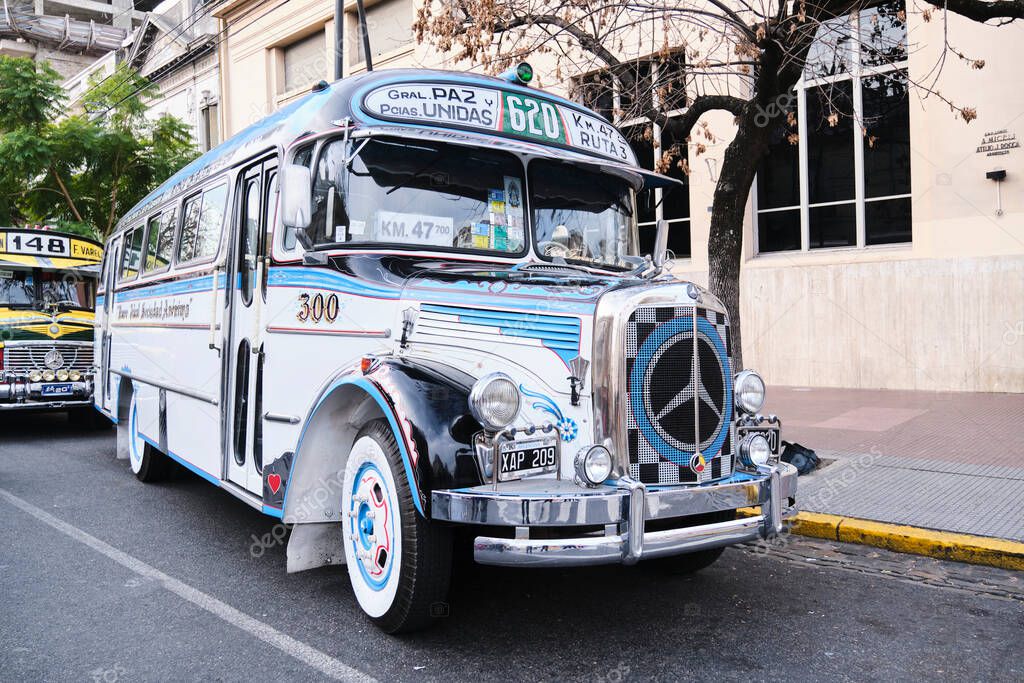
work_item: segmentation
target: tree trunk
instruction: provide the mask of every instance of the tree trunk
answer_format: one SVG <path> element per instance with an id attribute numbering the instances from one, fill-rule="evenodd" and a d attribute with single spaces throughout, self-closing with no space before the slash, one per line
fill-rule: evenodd
<path id="1" fill-rule="evenodd" d="M 726 306 L 729 316 L 734 372 L 743 369 L 742 340 L 740 309 L 740 271 L 742 259 L 743 226 L 746 204 L 757 168 L 766 153 L 770 127 L 755 124 L 756 107 L 751 102 L 739 118 L 736 135 L 725 151 L 721 171 L 714 193 L 708 246 L 709 268 L 709 288 Z"/>

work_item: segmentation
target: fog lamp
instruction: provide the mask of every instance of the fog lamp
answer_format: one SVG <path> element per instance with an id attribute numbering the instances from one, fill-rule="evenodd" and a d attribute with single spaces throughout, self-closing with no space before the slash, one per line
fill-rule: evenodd
<path id="1" fill-rule="evenodd" d="M 42 376 L 43 380 L 49 382 L 54 381 L 55 377 L 55 371 L 49 370 L 44 371 Z"/>
<path id="2" fill-rule="evenodd" d="M 69 377 L 68 371 L 64 369 L 61 369 L 56 372 L 56 376 L 59 381 L 67 381 Z"/>
<path id="3" fill-rule="evenodd" d="M 81 378 L 81 373 L 76 370 L 71 370 L 68 374 L 71 381 L 79 381 Z"/>
<path id="4" fill-rule="evenodd" d="M 743 439 L 739 445 L 739 454 L 742 461 L 747 466 L 754 467 L 767 464 L 773 454 L 766 438 L 760 434 L 750 434 Z"/>
<path id="5" fill-rule="evenodd" d="M 574 462 L 577 478 L 583 484 L 595 486 L 607 480 L 612 471 L 612 459 L 609 450 L 599 444 L 582 450 L 576 455 Z"/>
<path id="6" fill-rule="evenodd" d="M 31 382 L 38 382 L 42 380 L 42 375 L 38 370 L 34 370 L 29 373 L 28 377 Z"/>
<path id="7" fill-rule="evenodd" d="M 765 398 L 765 385 L 763 380 L 756 372 L 749 370 L 744 370 L 736 375 L 734 383 L 735 404 L 738 409 L 749 414 L 755 414 L 763 407 Z"/>
<path id="8" fill-rule="evenodd" d="M 520 393 L 512 379 L 503 373 L 495 372 L 484 376 L 475 383 L 469 397 L 470 412 L 487 431 L 498 431 L 510 425 L 518 414 L 520 406 Z"/>

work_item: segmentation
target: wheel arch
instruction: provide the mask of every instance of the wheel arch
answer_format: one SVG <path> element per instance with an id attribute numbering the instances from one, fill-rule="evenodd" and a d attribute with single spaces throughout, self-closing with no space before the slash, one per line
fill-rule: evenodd
<path id="1" fill-rule="evenodd" d="M 361 428 L 373 419 L 385 419 L 395 435 L 408 481 L 418 513 L 429 519 L 430 491 L 434 489 L 476 485 L 482 482 L 472 449 L 472 434 L 479 430 L 479 424 L 468 415 L 468 387 L 434 368 L 429 368 L 398 358 L 379 359 L 367 374 L 349 371 L 338 376 L 328 383 L 311 409 L 300 433 L 292 461 L 282 507 L 282 518 L 287 523 L 340 521 L 340 495 L 349 452 Z"/>

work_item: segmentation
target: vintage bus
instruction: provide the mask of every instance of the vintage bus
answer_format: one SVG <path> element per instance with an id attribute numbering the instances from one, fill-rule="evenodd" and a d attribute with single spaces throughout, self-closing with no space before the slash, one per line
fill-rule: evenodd
<path id="1" fill-rule="evenodd" d="M 182 466 L 273 518 L 288 530 L 287 571 L 344 563 L 360 607 L 388 633 L 419 628 L 444 611 L 455 543 L 468 542 L 478 563 L 532 567 L 652 561 L 690 572 L 711 564 L 727 545 L 775 536 L 795 505 L 796 471 L 778 460 L 778 419 L 761 416 L 765 383 L 752 371 L 735 372 L 726 308 L 704 288 L 677 279 L 666 269 L 667 228 L 661 224 L 652 255 L 638 253 L 636 193 L 677 182 L 639 168 L 629 144 L 609 122 L 573 102 L 529 88 L 525 66 L 502 78 L 424 70 L 378 71 L 315 87 L 308 96 L 253 125 L 181 170 L 125 215 L 105 249 L 96 340 L 101 380 L 94 400 L 118 426 L 118 452 L 141 481 L 155 481 Z"/>
<path id="2" fill-rule="evenodd" d="M 109 426 L 109 421 L 100 418 L 93 409 L 93 331 L 96 288 L 102 254 L 102 244 L 76 235 L 41 229 L 0 228 L 0 411 L 25 410 L 66 410 L 74 421 L 88 425 Z"/>

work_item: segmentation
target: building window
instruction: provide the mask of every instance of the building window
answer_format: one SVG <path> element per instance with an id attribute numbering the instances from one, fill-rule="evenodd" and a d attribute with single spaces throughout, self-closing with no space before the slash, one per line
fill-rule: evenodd
<path id="1" fill-rule="evenodd" d="M 670 131 L 637 115 L 652 106 L 668 108 L 669 116 L 682 114 L 685 103 L 685 76 L 683 54 L 677 53 L 665 58 L 648 58 L 625 64 L 619 68 L 629 69 L 636 85 L 632 92 L 625 92 L 608 71 L 595 72 L 573 82 L 574 96 L 588 107 L 616 124 L 629 141 L 641 167 L 659 172 L 679 180 L 684 184 L 680 187 L 648 190 L 640 193 L 637 198 L 638 221 L 641 253 L 651 253 L 659 220 L 666 220 L 669 225 L 668 247 L 678 259 L 692 256 L 688 170 L 688 147 L 685 140 L 675 140 Z"/>
<path id="2" fill-rule="evenodd" d="M 853 16 L 829 20 L 820 26 L 799 84 L 782 104 L 792 115 L 773 131 L 768 155 L 759 168 L 755 186 L 755 232 L 758 253 L 911 242 L 910 153 L 906 29 L 902 13 L 903 3 L 895 0 Z"/>
<path id="3" fill-rule="evenodd" d="M 279 87 L 279 94 L 290 93 L 296 90 L 308 88 L 315 82 L 325 77 L 327 70 L 327 54 L 325 32 L 321 30 L 306 37 L 300 39 L 281 49 L 282 59 L 282 74 Z"/>
<path id="4" fill-rule="evenodd" d="M 200 110 L 201 118 L 203 152 L 208 151 L 220 144 L 218 117 L 218 104 L 215 102 L 204 102 Z"/>
<path id="5" fill-rule="evenodd" d="M 371 54 L 375 61 L 413 44 L 413 26 L 415 19 L 414 0 L 383 0 L 365 7 L 366 22 Z M 357 13 L 351 10 L 347 15 L 349 50 L 349 65 L 359 65 L 365 63 L 366 59 Z"/>

